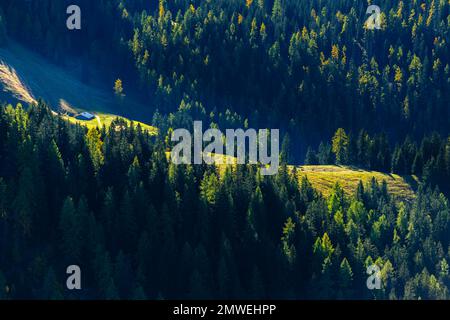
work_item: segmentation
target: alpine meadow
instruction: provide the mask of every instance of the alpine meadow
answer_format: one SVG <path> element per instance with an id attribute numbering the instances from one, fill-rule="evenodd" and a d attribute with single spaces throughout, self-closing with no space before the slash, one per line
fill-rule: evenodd
<path id="1" fill-rule="evenodd" d="M 0 0 L 0 300 L 450 300 L 450 0 L 79 0 Z M 200 139 L 196 139 L 197 124 L 202 125 Z M 189 310 L 209 311 L 199 306 Z"/>

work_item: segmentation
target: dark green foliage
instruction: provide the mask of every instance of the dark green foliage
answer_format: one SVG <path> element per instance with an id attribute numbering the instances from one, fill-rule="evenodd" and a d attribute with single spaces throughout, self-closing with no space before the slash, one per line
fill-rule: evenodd
<path id="1" fill-rule="evenodd" d="M 2 47 L 6 45 L 7 43 L 6 19 L 3 11 L 0 7 L 0 47 Z"/>
<path id="2" fill-rule="evenodd" d="M 107 129 L 88 131 L 54 116 L 42 101 L 27 110 L 1 106 L 0 117 L 0 299 L 51 299 L 74 298 L 65 288 L 65 268 L 73 263 L 82 266 L 83 290 L 78 297 L 87 299 L 310 298 L 332 299 L 377 298 L 438 299 L 449 298 L 450 211 L 447 196 L 450 192 L 450 101 L 448 21 L 449 1 L 405 1 L 384 3 L 382 30 L 364 30 L 366 1 L 309 1 L 285 0 L 245 2 L 241 0 L 194 1 L 48 0 L 1 0 L 0 5 L 0 46 L 12 39 L 26 44 L 61 65 L 78 56 L 83 65 L 80 75 L 88 83 L 91 63 L 110 71 L 109 80 L 123 79 L 128 88 L 139 87 L 154 111 L 153 124 L 161 130 L 158 138 L 118 119 Z M 280 173 L 273 177 L 261 177 L 253 166 L 239 166 L 220 175 L 214 167 L 169 164 L 166 157 L 172 128 L 192 128 L 192 120 L 200 120 L 219 128 L 280 127 L 283 137 Z M 400 204 L 388 194 L 386 183 L 373 180 L 369 185 L 360 184 L 354 196 L 348 197 L 337 184 L 328 199 L 316 192 L 306 178 L 298 181 L 286 166 L 306 158 L 307 165 L 339 164 L 403 175 L 418 175 L 420 183 L 415 201 Z M 82 31 L 67 31 L 65 10 L 69 4 L 82 6 Z M 375 293 L 366 288 L 366 267 L 375 263 L 381 268 L 383 288 Z"/>
<path id="3" fill-rule="evenodd" d="M 319 160 L 318 156 L 317 156 L 312 148 L 309 148 L 306 155 L 305 161 L 305 165 L 317 165 L 319 164 Z"/>
<path id="4" fill-rule="evenodd" d="M 2 143 L 8 147 L 2 154 L 3 159 L 18 158 L 26 165 L 14 167 L 0 178 L 0 249 L 0 298 L 39 298 L 50 299 L 73 298 L 73 294 L 65 289 L 65 268 L 72 264 L 80 265 L 83 272 L 83 290 L 77 297 L 106 299 L 229 298 L 370 298 L 374 295 L 366 287 L 366 267 L 375 262 L 382 270 L 383 290 L 376 293 L 377 298 L 448 298 L 448 277 L 450 210 L 445 195 L 420 186 L 415 202 L 398 204 L 389 196 L 386 184 L 374 181 L 366 186 L 360 185 L 354 197 L 347 197 L 337 184 L 328 200 L 315 192 L 306 178 L 299 182 L 287 171 L 281 170 L 277 176 L 261 178 L 252 166 L 239 166 L 235 172 L 228 170 L 221 176 L 210 167 L 174 166 L 164 157 L 164 149 L 158 138 L 128 126 L 101 132 L 103 161 L 98 162 L 96 170 L 83 171 L 85 180 L 94 182 L 95 188 L 71 189 L 72 170 L 80 170 L 71 163 L 79 163 L 81 153 L 87 166 L 92 167 L 99 155 L 97 148 L 88 148 L 87 130 L 65 123 L 44 110 L 48 108 L 42 103 L 25 111 L 20 108 L 1 108 L 0 119 L 6 119 L 2 128 L 7 133 Z M 437 154 L 446 149 L 448 142 L 435 137 L 421 144 L 425 155 L 430 145 Z M 59 140 L 57 134 L 62 134 L 69 139 Z M 28 138 L 15 141 L 17 136 Z"/>
<path id="5" fill-rule="evenodd" d="M 164 3 L 164 15 L 160 16 L 157 11 L 147 10 L 131 19 L 136 29 L 128 42 L 144 84 L 154 92 L 160 110 L 174 112 L 178 106 L 187 104 L 196 118 L 200 115 L 193 109 L 194 101 L 199 101 L 206 110 L 205 117 L 214 109 L 214 122 L 220 122 L 221 115 L 235 111 L 249 120 L 252 126 L 279 126 L 291 134 L 294 156 L 305 155 L 308 146 L 333 134 L 338 127 L 349 129 L 348 134 L 357 134 L 362 129 L 372 132 L 387 131 L 390 137 L 403 138 L 406 133 L 419 136 L 434 130 L 447 135 L 449 126 L 449 78 L 450 74 L 447 37 L 449 3 L 428 0 L 423 2 L 389 2 L 381 6 L 384 21 L 381 30 L 365 30 L 367 1 L 353 1 L 263 1 L 262 7 L 256 0 L 247 8 L 241 0 L 220 0 L 212 2 L 196 1 L 191 6 L 183 1 L 169 1 Z M 364 145 L 364 136 L 360 136 L 361 148 L 374 148 L 362 164 L 388 168 L 391 162 L 385 158 L 385 140 L 381 137 L 368 145 Z"/>
<path id="6" fill-rule="evenodd" d="M 74 55 L 82 58 L 83 66 L 97 64 L 109 70 L 109 84 L 119 77 L 131 88 L 139 83 L 143 96 L 152 102 L 151 107 L 155 113 L 155 123 L 164 133 L 175 123 L 178 127 L 190 124 L 189 118 L 211 122 L 226 128 L 247 125 L 254 127 L 278 127 L 291 136 L 291 156 L 298 162 L 304 159 L 309 146 L 317 147 L 318 141 L 327 139 L 339 128 L 345 128 L 361 148 L 373 148 L 365 159 L 358 159 L 362 166 L 390 168 L 390 161 L 385 156 L 385 138 L 367 144 L 360 130 L 365 130 L 369 133 L 386 132 L 395 142 L 404 140 L 405 136 L 419 137 L 434 131 L 447 136 L 449 127 L 450 81 L 448 26 L 449 1 L 391 2 L 380 4 L 384 22 L 381 30 L 365 30 L 367 2 L 342 0 L 325 3 L 321 1 L 253 1 L 247 8 L 243 0 L 194 1 L 190 3 L 181 0 L 161 2 L 136 0 L 93 1 L 5 0 L 0 3 L 0 17 L 0 34 L 5 25 L 9 36 L 22 41 L 61 64 L 69 63 Z M 65 10 L 69 4 L 78 4 L 83 11 L 82 30 L 74 32 L 65 29 Z M 82 70 L 82 77 L 89 81 L 89 70 Z M 401 168 L 411 159 L 399 159 Z"/>

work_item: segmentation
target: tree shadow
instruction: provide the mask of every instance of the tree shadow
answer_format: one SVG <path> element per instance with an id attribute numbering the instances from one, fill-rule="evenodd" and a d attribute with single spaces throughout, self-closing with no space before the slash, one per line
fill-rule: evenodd
<path id="1" fill-rule="evenodd" d="M 405 175 L 401 176 L 407 184 L 411 187 L 413 191 L 417 191 L 418 189 L 419 183 L 417 178 L 411 175 Z"/>

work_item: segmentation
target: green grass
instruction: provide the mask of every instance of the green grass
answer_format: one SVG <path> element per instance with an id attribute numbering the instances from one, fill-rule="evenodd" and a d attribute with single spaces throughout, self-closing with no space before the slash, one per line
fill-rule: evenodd
<path id="1" fill-rule="evenodd" d="M 114 119 L 126 109 L 130 119 L 150 119 L 151 111 L 147 106 L 134 99 L 131 91 L 120 99 L 117 98 L 112 89 L 113 83 L 107 85 L 100 81 L 102 72 L 94 67 L 89 70 L 93 77 L 89 84 L 84 83 L 71 70 L 54 65 L 41 56 L 11 40 L 6 47 L 0 48 L 0 97 L 6 100 L 20 101 L 26 104 L 35 103 L 37 97 L 43 98 L 52 108 L 54 112 L 65 114 L 64 118 L 73 123 L 78 123 L 89 128 L 109 126 Z M 100 122 L 96 119 L 89 121 L 83 121 L 73 118 L 78 114 L 85 111 L 95 114 L 99 117 Z M 157 129 L 141 122 L 133 121 L 136 125 L 140 124 L 142 128 L 153 134 L 158 133 Z"/>
<path id="2" fill-rule="evenodd" d="M 415 197 L 414 189 L 416 188 L 418 181 L 417 177 L 413 176 L 404 177 L 394 174 L 388 174 L 375 171 L 368 171 L 352 167 L 334 166 L 302 166 L 297 169 L 297 174 L 299 179 L 306 176 L 316 190 L 320 192 L 325 196 L 329 195 L 334 185 L 338 182 L 344 190 L 346 194 L 353 195 L 360 181 L 366 186 L 374 177 L 380 183 L 385 180 L 387 183 L 389 193 L 394 197 L 400 201 L 412 201 Z"/>
<path id="3" fill-rule="evenodd" d="M 88 128 L 96 128 L 109 127 L 113 121 L 117 118 L 124 119 L 129 125 L 131 122 L 131 120 L 111 114 L 95 113 L 98 118 L 89 121 L 79 120 L 74 117 L 63 115 L 62 118 L 72 123 L 79 124 Z M 153 135 L 158 135 L 158 130 L 157 128 L 138 121 L 132 121 L 136 127 L 139 124 L 142 128 L 142 129 L 147 131 Z"/>
<path id="4" fill-rule="evenodd" d="M 386 181 L 389 193 L 399 201 L 412 201 L 415 197 L 415 192 L 418 182 L 418 178 L 414 176 L 407 176 L 403 177 L 395 174 L 390 174 L 374 171 L 369 171 L 353 167 L 338 166 L 330 165 L 324 166 L 303 166 L 297 167 L 297 175 L 299 182 L 305 175 L 315 189 L 326 197 L 328 197 L 336 183 L 340 184 L 344 191 L 349 196 L 353 196 L 361 180 L 365 186 L 371 182 L 373 177 L 380 183 Z M 220 174 L 224 173 L 226 168 L 225 164 L 217 164 Z M 215 155 L 215 159 L 219 158 L 225 163 L 227 156 L 223 155 Z M 236 165 L 236 158 L 231 158 L 232 166 Z M 170 152 L 166 152 L 167 158 L 170 159 Z M 294 166 L 289 166 L 290 173 L 293 170 Z"/>

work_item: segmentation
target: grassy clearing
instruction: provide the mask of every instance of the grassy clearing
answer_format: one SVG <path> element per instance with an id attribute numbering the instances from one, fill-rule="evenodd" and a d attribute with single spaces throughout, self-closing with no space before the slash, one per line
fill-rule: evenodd
<path id="1" fill-rule="evenodd" d="M 60 111 L 67 114 L 63 117 L 73 123 L 78 123 L 89 128 L 108 126 L 117 116 L 113 114 L 122 114 L 125 106 L 130 118 L 141 119 L 148 119 L 149 115 L 141 114 L 141 110 L 149 110 L 146 106 L 141 105 L 129 97 L 125 97 L 119 101 L 114 95 L 110 87 L 105 88 L 99 85 L 88 85 L 83 83 L 76 77 L 68 71 L 53 65 L 34 53 L 15 43 L 11 43 L 8 48 L 0 48 L 0 85 L 3 85 L 4 90 L 19 100 L 29 103 L 35 101 L 34 96 L 43 98 Z M 399 199 L 408 200 L 414 198 L 414 187 L 418 180 L 414 177 L 403 177 L 354 168 L 334 166 L 304 166 L 298 168 L 298 178 L 306 176 L 315 188 L 326 196 L 330 193 L 335 183 L 339 182 L 347 194 L 353 194 L 359 182 L 368 183 L 374 176 L 379 182 L 386 180 L 390 192 Z M 97 115 L 96 119 L 89 121 L 78 120 L 71 116 L 83 111 L 87 111 Z M 158 132 L 157 128 L 145 124 L 141 122 L 133 121 L 137 126 L 138 122 L 143 128 L 153 134 Z M 221 159 L 224 164 L 227 156 L 214 155 L 215 159 Z M 218 165 L 221 174 L 225 171 L 226 165 Z M 120 117 L 129 123 L 130 120 Z M 235 163 L 234 157 L 231 161 Z"/>
<path id="2" fill-rule="evenodd" d="M 388 190 L 392 196 L 401 201 L 405 201 L 409 202 L 415 198 L 415 190 L 418 183 L 417 177 L 413 176 L 404 177 L 394 174 L 380 173 L 382 172 L 364 170 L 357 168 L 330 165 L 328 166 L 303 166 L 297 167 L 297 176 L 299 181 L 306 176 L 316 190 L 323 194 L 325 197 L 329 196 L 336 183 L 339 183 L 348 196 L 353 196 L 360 181 L 365 185 L 371 182 L 374 177 L 380 184 L 383 180 L 387 182 Z M 208 154 L 208 156 L 212 156 L 216 159 L 220 159 L 221 164 L 217 164 L 220 174 L 224 173 L 227 165 L 225 163 L 229 157 L 233 167 L 236 165 L 236 158 L 230 157 L 223 155 L 214 155 Z M 294 167 L 289 165 L 289 169 L 292 173 Z M 170 159 L 170 152 L 166 152 L 167 158 Z"/>
<path id="3" fill-rule="evenodd" d="M 314 187 L 325 196 L 328 196 L 336 182 L 340 184 L 344 190 L 349 195 L 353 195 L 360 181 L 365 185 L 375 178 L 380 184 L 384 179 L 387 183 L 388 189 L 391 194 L 400 201 L 410 201 L 415 198 L 415 194 L 414 190 L 418 182 L 417 178 L 413 176 L 403 177 L 393 174 L 389 174 L 373 171 L 368 171 L 356 168 L 337 166 L 302 166 L 297 169 L 297 174 L 299 179 L 306 176 Z"/>
<path id="4" fill-rule="evenodd" d="M 96 114 L 96 118 L 89 121 L 79 120 L 73 117 L 65 115 L 61 116 L 66 120 L 72 123 L 79 124 L 88 128 L 96 128 L 109 127 L 113 121 L 117 118 L 124 119 L 129 125 L 132 121 L 136 127 L 139 124 L 142 128 L 142 129 L 147 131 L 153 135 L 158 135 L 158 130 L 157 128 L 138 121 L 134 121 L 121 117 L 115 115 L 107 114 Z"/>
<path id="5" fill-rule="evenodd" d="M 109 126 L 114 119 L 120 114 L 127 122 L 131 122 L 125 118 L 142 120 L 151 119 L 152 112 L 148 105 L 144 105 L 134 99 L 132 93 L 120 99 L 115 96 L 113 89 L 113 84 L 105 84 L 101 72 L 94 67 L 90 68 L 91 78 L 88 84 L 82 81 L 75 65 L 74 70 L 54 65 L 39 55 L 11 40 L 6 48 L 0 48 L 0 85 L 6 96 L 27 104 L 36 103 L 35 98 L 42 98 L 57 112 L 64 114 L 64 118 L 71 122 L 80 124 L 89 127 Z M 98 115 L 99 120 L 95 119 L 91 121 L 81 121 L 73 118 L 78 114 L 85 111 Z M 156 128 L 137 121 L 132 121 L 136 124 L 140 124 L 145 129 L 153 133 L 157 132 Z M 131 93 L 131 88 L 126 88 Z"/>

